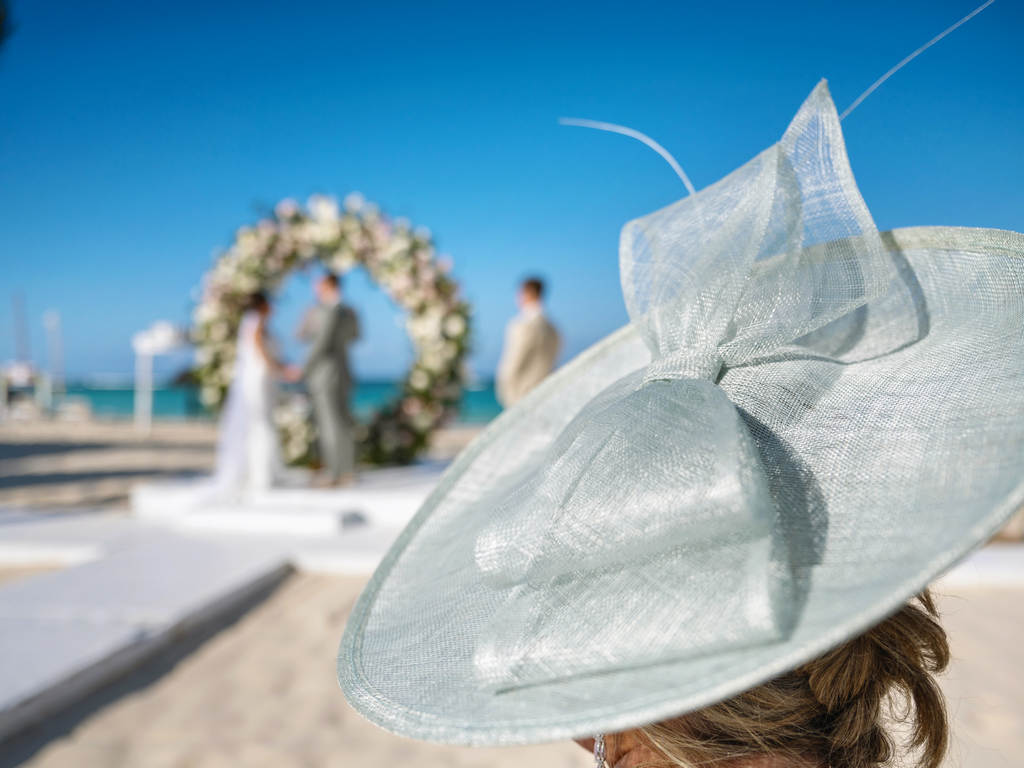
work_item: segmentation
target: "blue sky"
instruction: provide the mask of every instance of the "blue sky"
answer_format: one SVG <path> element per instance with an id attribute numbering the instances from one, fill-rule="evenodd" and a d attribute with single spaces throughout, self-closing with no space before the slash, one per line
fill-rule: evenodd
<path id="1" fill-rule="evenodd" d="M 236 228 L 282 197 L 358 190 L 390 212 L 431 228 L 476 309 L 474 368 L 486 376 L 494 366 L 518 277 L 538 271 L 551 283 L 551 313 L 565 334 L 568 357 L 627 321 L 617 277 L 617 234 L 623 222 L 680 198 L 685 189 L 653 152 L 628 139 L 555 124 L 562 114 L 624 123 L 650 134 L 671 150 L 700 189 L 777 140 L 793 113 L 821 76 L 827 78 L 840 111 L 888 67 L 973 8 L 974 2 L 922 0 L 763 3 L 617 2 L 512 3 L 179 2 L 10 0 L 15 33 L 0 52 L 0 361 L 14 356 L 10 295 L 25 294 L 36 361 L 45 362 L 41 315 L 52 307 L 63 314 L 67 370 L 74 376 L 130 372 L 129 335 L 157 318 L 186 322 L 194 290 L 216 249 L 228 244 Z M 855 175 L 880 228 L 934 223 L 1024 229 L 1024 5 L 1000 0 L 885 84 L 843 123 Z M 395 309 L 361 276 L 352 276 L 348 292 L 363 312 L 366 337 L 354 354 L 362 376 L 400 373 L 410 352 Z M 299 276 L 282 295 L 275 328 L 285 341 L 308 296 L 308 277 Z"/>

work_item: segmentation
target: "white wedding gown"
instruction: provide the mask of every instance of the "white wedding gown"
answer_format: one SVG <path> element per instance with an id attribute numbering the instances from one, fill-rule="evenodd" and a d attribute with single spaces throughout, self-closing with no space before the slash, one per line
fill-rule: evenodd
<path id="1" fill-rule="evenodd" d="M 277 395 L 277 384 L 272 369 L 259 349 L 258 340 L 260 318 L 257 312 L 247 312 L 243 317 L 239 329 L 234 373 L 219 423 L 216 465 L 211 491 L 220 498 L 232 498 L 268 490 L 280 480 L 283 474 L 277 434 L 273 419 L 273 410 Z"/>
<path id="2" fill-rule="evenodd" d="M 280 458 L 278 438 L 272 417 L 278 389 L 273 371 L 259 349 L 257 338 L 260 320 L 257 312 L 246 312 L 241 322 L 238 335 L 234 373 L 219 421 L 215 470 L 212 476 L 164 483 L 141 483 L 132 490 L 132 505 L 137 514 L 153 517 L 178 516 L 211 509 L 242 509 L 270 501 L 272 489 L 286 485 L 295 486 L 304 484 L 305 476 L 292 478 L 292 473 L 286 474 Z"/>

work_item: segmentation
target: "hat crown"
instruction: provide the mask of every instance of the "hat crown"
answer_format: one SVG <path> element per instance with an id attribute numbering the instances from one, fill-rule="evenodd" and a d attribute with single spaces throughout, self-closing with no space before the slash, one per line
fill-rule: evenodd
<path id="1" fill-rule="evenodd" d="M 714 379 L 721 365 L 735 366 L 772 352 L 829 323 L 886 291 L 894 272 L 870 214 L 853 180 L 834 104 L 823 79 L 800 108 L 780 141 L 708 188 L 625 225 L 620 236 L 620 274 L 627 310 L 653 355 L 649 378 L 694 376 Z"/>

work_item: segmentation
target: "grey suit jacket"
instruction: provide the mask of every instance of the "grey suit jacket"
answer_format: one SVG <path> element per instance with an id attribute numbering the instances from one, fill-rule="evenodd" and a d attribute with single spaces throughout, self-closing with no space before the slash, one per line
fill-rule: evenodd
<path id="1" fill-rule="evenodd" d="M 348 357 L 348 346 L 359 338 L 359 326 L 357 314 L 346 305 L 340 303 L 329 307 L 320 307 L 320 316 L 314 324 L 317 328 L 315 338 L 309 352 L 303 371 L 303 377 L 311 387 L 337 387 L 342 390 L 351 388 L 352 380 Z"/>

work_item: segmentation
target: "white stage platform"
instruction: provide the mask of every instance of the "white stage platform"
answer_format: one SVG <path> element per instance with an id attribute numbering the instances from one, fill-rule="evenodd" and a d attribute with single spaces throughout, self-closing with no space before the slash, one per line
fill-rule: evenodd
<path id="1" fill-rule="evenodd" d="M 373 529 L 402 529 L 436 484 L 446 464 L 439 462 L 425 462 L 406 467 L 371 470 L 362 474 L 354 485 L 335 489 L 317 489 L 305 487 L 277 488 L 232 502 L 201 502 L 196 480 L 142 484 L 133 491 L 132 510 L 137 518 L 186 530 L 293 536 L 329 536 L 340 532 Z"/>

